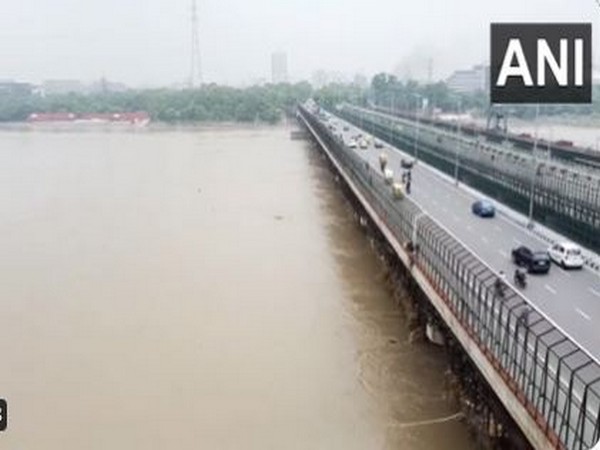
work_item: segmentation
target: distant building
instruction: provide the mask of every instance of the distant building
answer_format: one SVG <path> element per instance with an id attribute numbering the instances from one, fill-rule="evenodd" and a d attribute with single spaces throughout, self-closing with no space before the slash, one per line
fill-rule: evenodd
<path id="1" fill-rule="evenodd" d="M 31 95 L 34 91 L 34 86 L 28 83 L 19 82 L 11 81 L 0 81 L 0 95 L 19 95 L 26 96 Z"/>
<path id="2" fill-rule="evenodd" d="M 279 83 L 285 83 L 289 81 L 288 76 L 287 54 L 283 52 L 277 52 L 272 54 L 271 61 L 272 83 L 276 84 Z"/>
<path id="3" fill-rule="evenodd" d="M 450 90 L 461 93 L 471 93 L 479 91 L 487 91 L 489 84 L 489 66 L 477 65 L 471 69 L 465 70 L 456 70 L 446 81 L 446 82 Z"/>
<path id="4" fill-rule="evenodd" d="M 128 88 L 125 84 L 117 82 L 112 82 L 106 79 L 107 78 L 103 78 L 98 81 L 93 83 L 87 88 L 90 93 L 115 93 L 124 92 L 128 90 Z"/>
<path id="5" fill-rule="evenodd" d="M 327 73 L 323 70 L 318 70 L 314 72 L 313 73 L 311 77 L 311 84 L 312 84 L 314 88 L 319 89 L 323 87 L 328 84 L 329 80 L 329 77 Z"/>
<path id="6" fill-rule="evenodd" d="M 57 95 L 73 93 L 79 94 L 83 94 L 87 92 L 86 86 L 81 82 L 77 80 L 45 80 L 42 85 L 42 92 L 46 95 Z"/>
<path id="7" fill-rule="evenodd" d="M 369 81 L 367 77 L 365 75 L 361 74 L 356 74 L 353 79 L 353 84 L 361 88 L 367 88 L 369 85 Z"/>

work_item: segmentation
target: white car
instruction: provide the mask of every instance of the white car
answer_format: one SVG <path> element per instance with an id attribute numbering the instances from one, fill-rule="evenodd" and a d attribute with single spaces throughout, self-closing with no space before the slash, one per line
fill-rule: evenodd
<path id="1" fill-rule="evenodd" d="M 573 243 L 565 242 L 560 242 L 555 244 L 548 249 L 548 253 L 551 259 L 552 260 L 563 268 L 582 268 L 584 263 L 581 248 Z"/>
<path id="2" fill-rule="evenodd" d="M 367 140 L 363 139 L 360 142 L 360 148 L 362 149 L 366 149 L 368 148 L 368 144 Z"/>
<path id="3" fill-rule="evenodd" d="M 347 145 L 350 149 L 356 149 L 357 147 L 357 142 L 354 140 L 350 140 Z"/>

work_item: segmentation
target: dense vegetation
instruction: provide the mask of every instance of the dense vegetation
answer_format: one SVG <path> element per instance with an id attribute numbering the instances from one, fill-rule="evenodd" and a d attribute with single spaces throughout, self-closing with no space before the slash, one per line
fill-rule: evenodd
<path id="1" fill-rule="evenodd" d="M 444 82 L 429 84 L 419 84 L 413 81 L 402 82 L 392 75 L 382 73 L 373 77 L 369 93 L 371 101 L 379 105 L 402 110 L 414 110 L 418 103 L 420 98 L 427 99 L 426 103 L 429 108 L 439 108 L 444 111 L 468 111 L 482 115 L 486 115 L 490 106 L 488 92 L 478 92 L 466 94 L 459 94 L 451 91 Z M 600 115 L 600 85 L 594 85 L 592 96 L 595 101 L 591 104 L 576 105 L 572 104 L 553 104 L 539 105 L 539 114 L 549 116 L 555 115 L 564 116 L 581 116 Z M 521 105 L 495 105 L 495 108 L 501 109 L 504 114 L 511 117 L 532 118 L 536 115 L 536 106 L 529 104 Z"/>
<path id="2" fill-rule="evenodd" d="M 186 90 L 165 89 L 147 90 L 135 90 L 118 93 L 72 94 L 47 96 L 18 94 L 8 95 L 0 95 L 0 121 L 23 121 L 33 112 L 54 112 L 95 113 L 147 111 L 154 120 L 169 122 L 235 121 L 248 122 L 258 121 L 272 123 L 279 121 L 284 112 L 292 110 L 298 102 L 303 102 L 313 93 L 310 84 L 303 82 L 295 84 L 282 84 L 250 87 L 243 89 L 213 85 L 205 85 L 202 89 Z"/>
<path id="3" fill-rule="evenodd" d="M 474 109 L 483 109 L 487 107 L 487 93 L 459 94 L 452 92 L 444 82 L 440 82 L 428 84 L 420 84 L 415 81 L 402 82 L 392 75 L 382 73 L 373 77 L 371 84 L 371 98 L 374 103 L 401 110 L 414 110 L 420 103 L 424 107 L 439 108 L 445 111 L 450 111 Z"/>
<path id="4" fill-rule="evenodd" d="M 382 73 L 373 77 L 370 86 L 365 87 L 354 84 L 333 83 L 316 90 L 307 82 L 292 84 L 283 83 L 249 87 L 242 89 L 211 84 L 198 89 L 178 90 L 172 89 L 134 90 L 118 93 L 73 94 L 46 96 L 18 93 L 12 94 L 0 93 L 0 121 L 24 121 L 32 112 L 54 112 L 95 113 L 147 111 L 154 120 L 169 122 L 196 122 L 219 121 L 261 122 L 274 123 L 280 120 L 284 113 L 293 111 L 296 104 L 312 97 L 325 107 L 331 108 L 343 102 L 366 105 L 372 103 L 400 110 L 413 111 L 420 105 L 429 110 L 436 108 L 446 111 L 468 111 L 485 116 L 490 106 L 487 92 L 460 94 L 451 91 L 445 83 L 420 84 L 414 81 L 403 82 L 392 75 Z M 540 105 L 540 115 L 569 115 L 574 116 L 600 114 L 600 86 L 594 86 L 594 98 L 598 100 L 591 105 Z M 530 118 L 536 114 L 533 105 L 504 105 L 501 109 L 510 116 Z"/>

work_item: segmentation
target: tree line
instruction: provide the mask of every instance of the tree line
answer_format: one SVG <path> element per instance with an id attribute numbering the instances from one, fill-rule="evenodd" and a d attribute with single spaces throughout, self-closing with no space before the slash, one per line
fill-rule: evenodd
<path id="1" fill-rule="evenodd" d="M 447 112 L 469 112 L 485 117 L 492 106 L 507 116 L 528 119 L 534 118 L 536 114 L 536 105 L 527 104 L 491 105 L 489 99 L 489 92 L 483 91 L 464 93 L 453 92 L 444 82 L 439 82 L 427 84 L 420 84 L 414 81 L 403 82 L 390 74 L 380 73 L 373 77 L 366 99 L 375 104 L 397 110 L 412 111 L 419 107 L 431 110 L 435 108 Z M 539 104 L 539 114 L 547 116 L 587 116 L 600 115 L 600 85 L 594 85 L 592 94 L 593 104 Z"/>
<path id="2" fill-rule="evenodd" d="M 130 90 L 123 92 L 102 92 L 91 94 L 42 95 L 4 92 L 0 93 L 0 122 L 23 121 L 34 112 L 104 113 L 146 111 L 153 120 L 167 122 L 218 122 L 229 121 L 277 123 L 285 113 L 292 113 L 296 105 L 312 97 L 325 107 L 332 108 L 344 101 L 360 105 L 375 104 L 399 110 L 412 111 L 419 108 L 431 110 L 435 108 L 447 112 L 470 112 L 484 116 L 490 107 L 488 92 L 455 93 L 443 82 L 423 84 L 415 81 L 402 81 L 393 75 L 381 73 L 374 76 L 367 87 L 351 83 L 333 83 L 315 90 L 308 82 L 272 84 L 242 88 L 236 88 L 211 84 L 198 89 L 160 89 Z M 590 105 L 540 105 L 540 115 L 587 115 L 600 114 L 600 86 L 593 86 L 595 102 Z M 530 105 L 505 105 L 501 109 L 508 115 L 531 119 L 535 114 L 535 108 Z"/>
<path id="3" fill-rule="evenodd" d="M 308 82 L 293 84 L 284 83 L 273 85 L 247 87 L 243 89 L 216 85 L 206 85 L 199 89 L 178 90 L 174 89 L 130 90 L 123 92 L 109 92 L 89 94 L 37 95 L 39 94 L 8 93 L 0 94 L 0 121 L 25 121 L 31 113 L 66 112 L 78 114 L 85 113 L 105 113 L 147 111 L 153 120 L 168 122 L 218 122 L 229 121 L 277 123 L 284 113 L 294 110 L 297 103 L 306 101 L 312 95 L 312 88 Z"/>

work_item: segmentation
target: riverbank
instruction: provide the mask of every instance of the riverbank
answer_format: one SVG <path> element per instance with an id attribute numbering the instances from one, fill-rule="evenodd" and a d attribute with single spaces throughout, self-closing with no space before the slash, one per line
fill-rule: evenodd
<path id="1" fill-rule="evenodd" d="M 29 132 L 41 131 L 42 132 L 115 132 L 156 132 L 175 131 L 240 130 L 244 130 L 263 129 L 267 130 L 289 125 L 288 119 L 285 119 L 276 124 L 271 124 L 264 122 L 238 122 L 232 121 L 218 122 L 214 121 L 206 122 L 175 123 L 156 121 L 143 126 L 138 126 L 130 124 L 116 123 L 84 123 L 62 122 L 30 123 L 28 122 L 8 122 L 0 123 L 0 131 Z"/>

